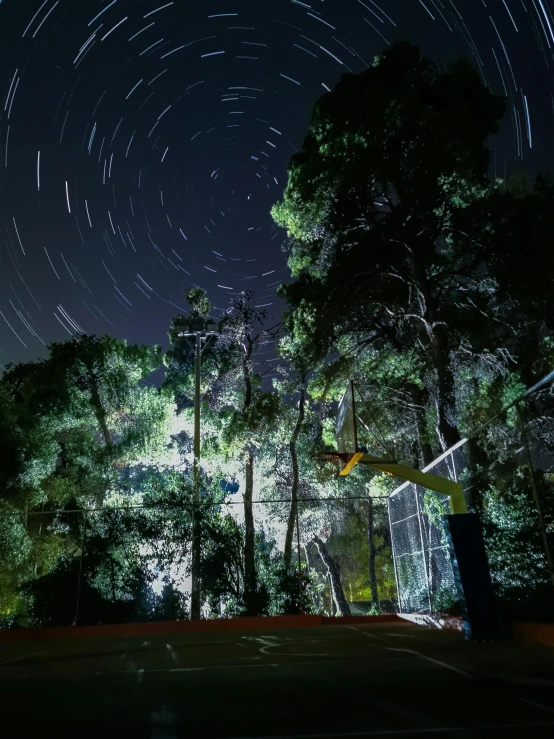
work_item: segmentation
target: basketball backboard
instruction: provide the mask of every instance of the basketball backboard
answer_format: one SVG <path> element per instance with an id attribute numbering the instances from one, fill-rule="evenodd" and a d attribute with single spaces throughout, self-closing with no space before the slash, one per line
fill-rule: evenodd
<path id="1" fill-rule="evenodd" d="M 450 508 L 452 513 L 466 513 L 467 509 L 462 488 L 459 483 L 446 478 L 442 478 L 398 463 L 394 457 L 394 453 L 389 453 L 384 459 L 369 453 L 368 448 L 359 445 L 358 434 L 358 419 L 362 429 L 362 436 L 371 435 L 371 429 L 356 412 L 355 389 L 354 381 L 350 382 L 339 405 L 336 426 L 337 450 L 320 452 L 314 457 L 324 462 L 334 462 L 339 464 L 340 476 L 347 476 L 359 464 L 363 464 L 383 473 L 397 477 L 446 496 L 450 499 Z"/>
<path id="2" fill-rule="evenodd" d="M 357 427 L 356 410 L 354 392 L 354 382 L 350 381 L 348 386 L 339 405 L 336 426 L 336 430 L 337 448 L 338 452 L 352 454 L 358 452 Z"/>

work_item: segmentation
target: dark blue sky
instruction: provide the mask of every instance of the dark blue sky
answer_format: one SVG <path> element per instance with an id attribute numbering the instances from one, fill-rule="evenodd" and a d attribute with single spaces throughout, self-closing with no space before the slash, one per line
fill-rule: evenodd
<path id="1" fill-rule="evenodd" d="M 550 0 L 294 0 L 173 0 L 3 0 L 0 11 L 0 364 L 39 358 L 51 340 L 64 340 L 77 331 L 112 334 L 132 341 L 164 344 L 170 316 L 182 310 L 184 288 L 194 285 L 205 287 L 217 308 L 226 309 L 230 294 L 255 288 L 259 303 L 278 316 L 277 283 L 288 280 L 282 232 L 274 226 L 268 212 L 283 190 L 289 156 L 303 143 L 313 102 L 347 70 L 360 71 L 389 43 L 405 39 L 417 44 L 425 55 L 444 62 L 463 54 L 475 64 L 494 93 L 508 93 L 508 112 L 494 145 L 490 175 L 524 169 L 532 173 L 553 168 L 554 96 L 554 7 Z"/>

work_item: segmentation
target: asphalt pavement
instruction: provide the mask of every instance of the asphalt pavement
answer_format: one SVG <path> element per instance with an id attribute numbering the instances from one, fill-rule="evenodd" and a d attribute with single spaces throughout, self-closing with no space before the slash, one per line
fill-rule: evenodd
<path id="1" fill-rule="evenodd" d="M 554 649 L 510 642 L 487 644 L 468 643 L 458 633 L 428 629 L 407 623 L 380 624 L 216 633 L 176 634 L 165 636 L 0 643 L 0 729 L 4 737 L 75 737 L 151 739 L 291 739 L 336 739 L 354 737 L 486 737 L 554 737 Z"/>

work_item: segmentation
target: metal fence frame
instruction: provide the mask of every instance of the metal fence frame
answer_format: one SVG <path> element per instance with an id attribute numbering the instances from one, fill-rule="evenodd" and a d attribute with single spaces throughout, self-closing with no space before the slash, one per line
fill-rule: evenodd
<path id="1" fill-rule="evenodd" d="M 425 571 L 419 581 L 425 580 L 429 613 L 433 612 L 432 588 L 429 583 L 427 564 L 427 556 L 430 560 L 432 549 L 445 549 L 445 556 L 449 549 L 446 543 L 434 548 L 429 546 L 428 535 L 426 543 L 426 515 L 422 510 L 421 501 L 426 493 L 432 495 L 437 495 L 413 483 L 406 482 L 398 486 L 388 497 L 388 510 L 394 568 L 398 594 L 399 612 L 410 613 L 423 613 L 426 609 L 415 609 L 409 604 L 408 585 L 403 579 L 398 563 L 401 557 L 410 556 L 415 563 L 417 558 L 421 556 Z M 433 472 L 457 482 L 461 482 L 467 503 L 472 483 L 471 476 L 462 474 L 470 471 L 466 445 L 474 437 L 511 409 L 515 409 L 521 442 L 521 448 L 516 452 L 521 465 L 529 469 L 529 488 L 533 498 L 542 540 L 542 546 L 551 581 L 554 588 L 554 575 L 553 558 L 534 478 L 535 469 L 532 456 L 530 437 L 524 421 L 521 407 L 530 394 L 543 386 L 545 382 L 553 380 L 553 372 L 539 383 L 500 411 L 475 431 L 468 438 L 464 438 L 447 450 L 421 471 L 426 472 Z M 394 508 L 409 507 L 412 493 L 415 497 L 415 510 L 408 516 L 395 520 Z M 419 536 L 409 535 L 406 522 L 414 517 L 418 518 Z M 444 558 L 445 573 L 454 585 L 454 573 L 449 553 Z M 399 543 L 403 534 L 411 546 L 410 551 L 399 553 Z M 457 593 L 453 588 L 452 596 L 457 598 Z M 436 471 L 439 466 L 444 467 L 440 473 Z M 456 457 L 462 455 L 462 459 L 457 462 Z"/>
<path id="2" fill-rule="evenodd" d="M 428 563 L 432 551 L 439 549 L 445 550 L 445 559 L 449 562 L 453 583 L 454 575 L 448 553 L 448 546 L 446 542 L 438 547 L 430 547 L 425 518 L 425 514 L 422 509 L 421 501 L 425 492 L 432 493 L 410 482 L 405 482 L 394 490 L 389 496 L 387 502 L 391 535 L 391 543 L 398 596 L 399 612 L 404 613 L 414 612 L 408 605 L 409 598 L 406 593 L 406 588 L 399 574 L 398 560 L 403 557 L 421 557 L 423 572 L 427 594 L 428 612 L 433 613 L 432 596 L 428 572 Z M 395 528 L 412 518 L 416 518 L 419 531 L 419 540 L 421 547 L 408 552 L 398 553 L 398 539 Z M 441 462 L 445 461 L 449 469 L 449 477 L 454 481 L 458 481 L 458 472 L 455 461 L 454 453 L 468 442 L 468 439 L 464 438 L 445 452 L 424 468 L 422 472 L 432 472 Z M 395 503 L 402 501 L 406 506 L 407 498 L 414 495 L 415 511 L 402 519 L 394 520 L 392 509 Z M 415 612 L 426 612 L 427 609 L 419 609 Z"/>

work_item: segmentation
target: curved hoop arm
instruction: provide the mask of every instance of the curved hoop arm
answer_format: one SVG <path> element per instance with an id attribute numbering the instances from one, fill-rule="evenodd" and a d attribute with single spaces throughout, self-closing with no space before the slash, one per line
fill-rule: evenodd
<path id="1" fill-rule="evenodd" d="M 331 461 L 339 458 L 345 466 L 340 473 L 341 477 L 349 474 L 356 464 L 365 464 L 377 470 L 410 482 L 433 491 L 449 498 L 450 510 L 452 514 L 467 513 L 467 508 L 462 487 L 460 483 L 415 469 L 391 460 L 381 459 L 368 454 L 359 452 L 355 453 L 323 452 L 315 456 L 324 461 Z"/>

